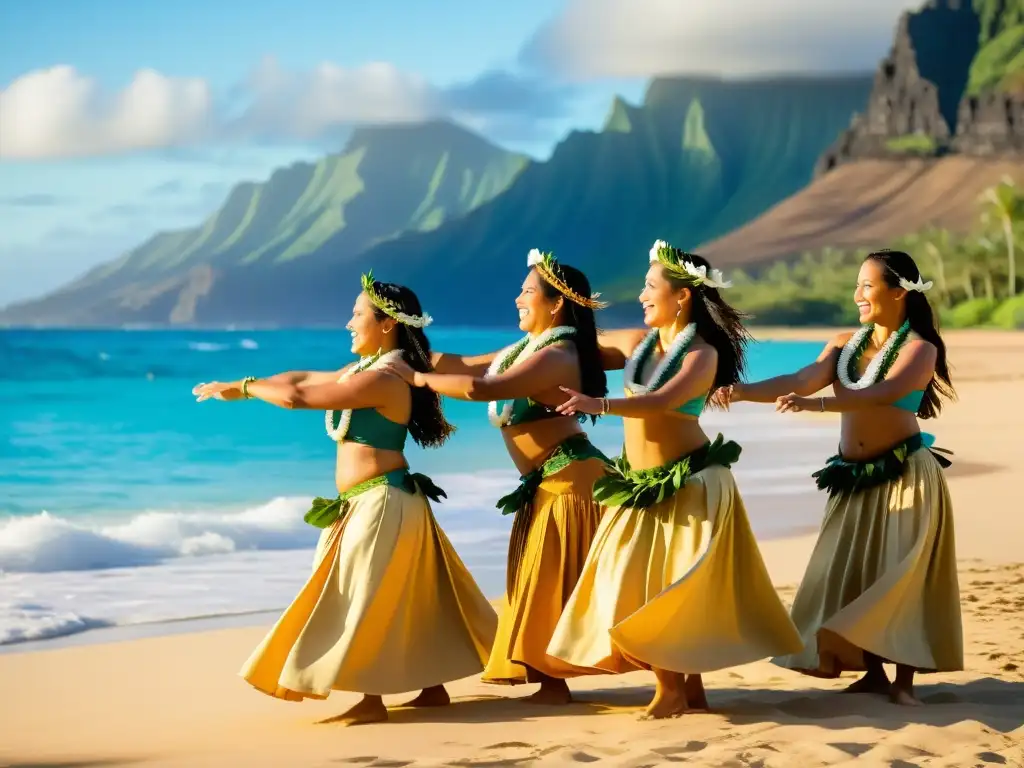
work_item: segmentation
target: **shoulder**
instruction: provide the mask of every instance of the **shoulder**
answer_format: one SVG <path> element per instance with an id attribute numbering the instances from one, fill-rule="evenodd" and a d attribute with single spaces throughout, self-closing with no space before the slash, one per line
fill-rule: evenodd
<path id="1" fill-rule="evenodd" d="M 706 363 L 711 364 L 717 364 L 718 350 L 713 346 L 698 336 L 694 340 L 684 357 L 693 363 L 700 364 Z"/>
<path id="2" fill-rule="evenodd" d="M 834 334 L 826 344 L 826 348 L 831 349 L 842 349 L 853 337 L 857 331 L 845 330 Z"/>
<path id="3" fill-rule="evenodd" d="M 697 354 L 701 354 L 705 355 L 710 354 L 717 355 L 717 349 L 701 337 L 696 335 L 687 352 L 688 355 Z"/>
<path id="4" fill-rule="evenodd" d="M 577 354 L 575 342 L 571 339 L 563 339 L 543 347 L 533 354 L 533 359 L 540 361 L 551 361 L 568 360 L 575 361 Z"/>
<path id="5" fill-rule="evenodd" d="M 352 379 L 357 379 L 360 385 L 367 387 L 386 387 L 394 389 L 402 388 L 410 386 L 399 374 L 379 369 L 370 369 L 359 373 Z"/>
<path id="6" fill-rule="evenodd" d="M 901 355 L 905 354 L 914 357 L 920 357 L 928 359 L 934 359 L 937 355 L 937 347 L 932 343 L 921 337 L 916 334 L 911 334 L 900 351 Z"/>

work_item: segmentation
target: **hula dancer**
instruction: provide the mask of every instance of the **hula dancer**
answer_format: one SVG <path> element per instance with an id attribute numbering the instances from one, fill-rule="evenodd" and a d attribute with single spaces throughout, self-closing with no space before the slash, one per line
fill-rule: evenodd
<path id="1" fill-rule="evenodd" d="M 806 644 L 805 651 L 775 659 L 775 664 L 816 676 L 834 678 L 846 670 L 866 673 L 846 691 L 885 694 L 898 704 L 919 705 L 913 690 L 914 673 L 963 669 L 962 631 L 951 500 L 942 470 L 950 461 L 931 450 L 932 437 L 921 433 L 917 419 L 937 416 L 941 397 L 953 397 L 945 350 L 924 292 L 930 289 L 909 254 L 882 250 L 869 255 L 861 267 L 854 296 L 863 326 L 858 332 L 836 335 L 813 363 L 797 373 L 750 384 L 737 384 L 719 393 L 721 401 L 776 402 L 777 411 L 841 412 L 840 449 L 815 476 L 818 487 L 830 494 L 819 536 L 791 612 Z M 891 684 L 882 664 L 896 664 L 895 680 Z M 834 397 L 808 397 L 832 384 Z"/>
<path id="2" fill-rule="evenodd" d="M 430 370 L 430 347 L 422 328 L 430 323 L 414 293 L 405 287 L 376 281 L 366 274 L 348 326 L 359 361 L 337 372 L 287 372 L 265 379 L 247 378 L 239 382 L 202 384 L 194 389 L 200 400 L 257 398 L 284 408 L 325 409 L 327 435 L 337 443 L 336 500 L 316 499 L 305 521 L 322 529 L 310 578 L 243 667 L 240 674 L 258 690 L 284 700 L 323 699 L 334 689 L 363 693 L 363 700 L 335 720 L 350 724 L 385 721 L 389 716 L 380 696 L 423 689 L 411 706 L 437 706 L 450 702 L 442 684 L 479 672 L 488 658 L 498 618 L 436 522 L 428 501 L 444 495 L 426 476 L 410 473 L 403 451 L 407 435 L 424 447 L 440 447 L 454 430 L 443 414 L 438 396 L 428 390 L 414 390 L 382 368 L 401 359 L 419 371 Z"/>
<path id="3" fill-rule="evenodd" d="M 568 385 L 600 398 L 608 391 L 598 346 L 594 310 L 602 306 L 582 273 L 534 249 L 528 256 L 529 271 L 516 302 L 520 328 L 528 334 L 520 341 L 496 353 L 472 357 L 443 354 L 434 356 L 435 373 L 412 372 L 407 366 L 392 366 L 417 387 L 428 387 L 441 394 L 466 400 L 488 401 L 491 424 L 500 428 L 507 449 L 522 477 L 520 487 L 497 502 L 502 513 L 514 515 L 507 564 L 506 592 L 493 649 L 482 679 L 497 684 L 539 683 L 541 688 L 527 700 L 556 705 L 572 701 L 565 678 L 581 673 L 572 666 L 547 656 L 546 649 L 559 616 L 574 587 L 600 519 L 601 506 L 592 499 L 592 485 L 606 470 L 607 460 L 589 441 L 575 419 L 558 414 L 553 408 L 566 398 L 559 387 Z"/>
<path id="4" fill-rule="evenodd" d="M 730 468 L 740 455 L 740 446 L 719 436 L 712 442 L 699 425 L 699 417 L 715 387 L 736 382 L 743 369 L 747 335 L 739 315 L 721 296 L 720 289 L 728 286 L 706 260 L 657 241 L 650 252 L 650 266 L 640 299 L 648 329 L 608 332 L 602 339 L 608 368 L 624 368 L 625 399 L 599 399 L 568 390 L 571 398 L 557 409 L 563 413 L 609 414 L 624 417 L 625 449 L 613 472 L 596 483 L 594 498 L 608 506 L 579 581 L 552 638 L 547 652 L 564 662 L 600 673 L 652 669 L 656 677 L 656 691 L 643 718 L 662 718 L 708 707 L 700 674 L 800 649 L 800 639 L 769 579 Z"/>

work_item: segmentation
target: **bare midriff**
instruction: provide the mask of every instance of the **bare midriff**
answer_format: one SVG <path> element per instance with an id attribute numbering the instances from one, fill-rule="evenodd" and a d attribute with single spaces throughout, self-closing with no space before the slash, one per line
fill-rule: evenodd
<path id="1" fill-rule="evenodd" d="M 337 491 L 341 493 L 363 482 L 395 470 L 408 467 L 403 452 L 378 449 L 363 444 L 342 442 L 338 444 L 335 476 Z"/>
<path id="2" fill-rule="evenodd" d="M 539 467 L 557 446 L 573 435 L 580 433 L 582 429 L 574 417 L 558 417 L 539 420 L 515 426 L 503 427 L 501 431 L 508 453 L 521 475 L 525 475 Z"/>
<path id="3" fill-rule="evenodd" d="M 695 451 L 708 442 L 708 438 L 701 427 L 696 417 L 674 412 L 667 412 L 656 416 L 623 419 L 626 456 L 632 469 L 653 469 L 675 461 Z"/>
<path id="4" fill-rule="evenodd" d="M 842 413 L 841 422 L 840 452 L 845 459 L 857 461 L 874 458 L 920 432 L 916 414 L 890 405 L 869 407 Z M 857 377 L 862 376 L 878 351 L 866 351 L 857 362 Z M 835 397 L 841 402 L 850 397 L 850 392 L 837 379 L 832 386 Z"/>
<path id="5" fill-rule="evenodd" d="M 845 459 L 857 461 L 874 458 L 918 433 L 920 429 L 916 415 L 904 409 L 888 405 L 871 407 L 843 413 L 841 419 L 840 452 Z M 834 395 L 840 402 L 850 394 L 838 381 L 833 384 Z"/>
<path id="6" fill-rule="evenodd" d="M 337 444 L 335 478 L 337 490 L 341 493 L 361 483 L 392 471 L 408 467 L 404 452 L 377 448 L 363 444 L 343 441 Z M 396 423 L 408 423 L 411 413 L 411 390 L 400 400 L 396 400 L 377 408 L 380 415 Z"/>

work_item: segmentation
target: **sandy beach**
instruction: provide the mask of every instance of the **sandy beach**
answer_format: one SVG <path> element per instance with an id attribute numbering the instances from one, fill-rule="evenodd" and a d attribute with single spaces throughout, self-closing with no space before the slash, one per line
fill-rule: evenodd
<path id="1" fill-rule="evenodd" d="M 450 685 L 453 706 L 429 710 L 393 709 L 388 724 L 348 728 L 316 722 L 340 713 L 358 697 L 340 692 L 321 702 L 285 703 L 254 692 L 235 673 L 267 628 L 245 627 L 0 655 L 0 766 L 409 766 L 483 766 L 604 764 L 630 767 L 670 765 L 793 767 L 856 765 L 904 768 L 931 766 L 1024 766 L 1024 526 L 1017 473 L 1024 472 L 1024 413 L 1019 406 L 1024 387 L 1024 334 L 976 331 L 946 334 L 959 399 L 925 429 L 937 435 L 937 444 L 954 452 L 949 478 L 954 503 L 966 650 L 965 672 L 919 676 L 918 693 L 927 706 L 903 709 L 873 696 L 836 694 L 851 680 L 823 681 L 782 670 L 764 661 L 706 676 L 712 712 L 657 722 L 639 722 L 636 717 L 650 698 L 653 679 L 648 673 L 591 678 L 572 683 L 577 702 L 565 708 L 539 708 L 515 700 L 533 690 L 486 686 L 473 677 Z M 814 535 L 762 542 L 762 549 L 783 600 L 791 600 L 810 553 Z M 830 331 L 756 329 L 756 338 L 824 339 Z"/>

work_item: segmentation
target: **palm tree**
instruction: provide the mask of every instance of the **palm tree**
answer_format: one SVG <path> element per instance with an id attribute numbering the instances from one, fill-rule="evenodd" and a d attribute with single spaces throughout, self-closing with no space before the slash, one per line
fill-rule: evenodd
<path id="1" fill-rule="evenodd" d="M 912 247 L 921 249 L 930 257 L 935 269 L 935 278 L 938 289 L 938 298 L 941 303 L 946 306 L 950 305 L 949 289 L 946 272 L 946 258 L 952 257 L 955 246 L 949 231 L 930 226 L 923 232 L 913 237 L 912 242 Z"/>
<path id="2" fill-rule="evenodd" d="M 1024 216 L 1024 199 L 1011 178 L 1005 177 L 999 184 L 986 190 L 981 197 L 986 207 L 982 215 L 986 222 L 996 222 L 1002 229 L 1007 249 L 1008 271 L 1008 297 L 1016 296 L 1016 279 L 1014 227 Z"/>

